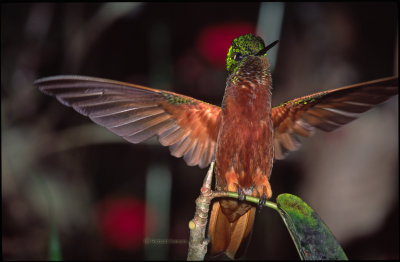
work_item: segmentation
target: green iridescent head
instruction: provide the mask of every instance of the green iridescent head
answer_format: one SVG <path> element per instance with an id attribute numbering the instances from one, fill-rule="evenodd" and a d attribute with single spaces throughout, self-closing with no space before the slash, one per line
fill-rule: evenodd
<path id="1" fill-rule="evenodd" d="M 243 61 L 245 61 L 248 56 L 264 56 L 268 50 L 274 46 L 278 41 L 276 41 L 266 47 L 265 46 L 263 39 L 259 37 L 252 34 L 243 35 L 235 38 L 232 42 L 227 54 L 226 61 L 227 70 L 230 74 L 235 71 Z"/>

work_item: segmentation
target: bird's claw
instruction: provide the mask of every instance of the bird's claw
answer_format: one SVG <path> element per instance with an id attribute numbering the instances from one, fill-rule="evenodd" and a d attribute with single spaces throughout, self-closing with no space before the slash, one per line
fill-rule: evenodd
<path id="1" fill-rule="evenodd" d="M 246 196 L 243 190 L 239 187 L 237 187 L 238 199 L 240 201 L 244 201 L 246 197 Z"/>
<path id="2" fill-rule="evenodd" d="M 261 211 L 263 207 L 266 202 L 267 198 L 265 193 L 264 192 L 260 198 L 258 205 L 257 205 L 259 212 Z"/>

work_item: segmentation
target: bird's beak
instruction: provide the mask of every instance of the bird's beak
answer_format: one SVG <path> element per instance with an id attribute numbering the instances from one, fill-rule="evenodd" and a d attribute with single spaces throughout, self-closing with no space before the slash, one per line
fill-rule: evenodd
<path id="1" fill-rule="evenodd" d="M 279 41 L 280 40 L 277 40 L 267 46 L 263 49 L 259 51 L 256 55 L 257 56 L 262 56 L 266 54 L 268 50 L 275 46 Z"/>

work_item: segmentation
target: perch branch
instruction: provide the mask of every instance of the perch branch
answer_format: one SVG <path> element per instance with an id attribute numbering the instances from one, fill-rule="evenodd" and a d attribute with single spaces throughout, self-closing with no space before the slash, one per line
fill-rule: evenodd
<path id="1" fill-rule="evenodd" d="M 188 255 L 187 260 L 191 261 L 196 260 L 194 261 L 204 260 L 204 257 L 207 252 L 207 246 L 209 242 L 205 235 L 207 222 L 208 222 L 208 214 L 211 201 L 215 198 L 226 197 L 234 198 L 238 199 L 238 195 L 236 192 L 214 191 L 211 190 L 212 176 L 215 162 L 213 160 L 207 173 L 200 191 L 201 192 L 200 196 L 196 200 L 196 209 L 194 218 L 189 222 L 190 235 Z M 254 197 L 246 195 L 244 202 L 246 201 L 258 204 L 261 199 Z M 277 211 L 279 211 L 277 204 L 269 201 L 266 201 L 264 205 L 265 206 L 275 209 Z"/>

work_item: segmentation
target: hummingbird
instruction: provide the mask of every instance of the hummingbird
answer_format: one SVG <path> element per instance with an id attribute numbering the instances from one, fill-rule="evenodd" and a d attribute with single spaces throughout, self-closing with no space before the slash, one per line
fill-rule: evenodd
<path id="1" fill-rule="evenodd" d="M 274 160 L 283 159 L 289 152 L 297 150 L 301 144 L 299 137 L 310 137 L 317 129 L 329 132 L 356 119 L 360 114 L 385 101 L 398 93 L 398 76 L 388 77 L 321 92 L 293 99 L 274 107 L 271 106 L 271 96 L 272 82 L 267 53 L 278 41 L 272 43 L 266 46 L 262 38 L 252 34 L 238 36 L 233 40 L 226 57 L 226 69 L 229 74 L 221 106 L 214 105 L 183 95 L 168 91 L 158 90 L 134 84 L 100 78 L 72 75 L 51 76 L 39 79 L 33 83 L 44 93 L 55 97 L 63 104 L 90 118 L 94 122 L 106 128 L 135 145 L 156 135 L 162 146 L 168 146 L 172 155 L 176 157 L 182 157 L 189 166 L 206 167 L 215 159 L 215 186 L 217 190 L 238 192 L 239 199 L 219 199 L 213 203 L 208 226 L 208 234 L 211 244 L 210 255 L 222 253 L 233 259 L 239 254 L 249 239 L 257 207 L 242 200 L 246 194 L 260 198 L 260 204 L 273 196 L 269 180 Z"/>

